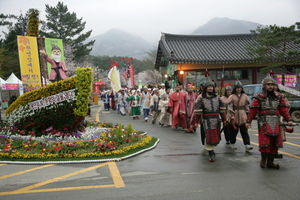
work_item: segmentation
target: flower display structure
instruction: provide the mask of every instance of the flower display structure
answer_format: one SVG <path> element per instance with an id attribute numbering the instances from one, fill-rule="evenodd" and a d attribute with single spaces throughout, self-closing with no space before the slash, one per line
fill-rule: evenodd
<path id="1" fill-rule="evenodd" d="M 104 123 L 88 122 L 89 125 L 86 128 L 84 132 L 78 132 L 78 136 L 60 137 L 52 135 L 38 137 L 28 136 L 24 136 L 7 132 L 0 132 L 0 160 L 22 160 L 26 161 L 39 160 L 69 160 L 95 158 L 109 158 L 117 156 L 125 155 L 129 153 L 146 147 L 153 144 L 158 139 L 146 135 L 140 134 L 138 131 L 134 130 L 130 123 L 126 128 L 122 124 L 114 125 L 110 128 L 106 128 L 112 125 Z"/>
<path id="2" fill-rule="evenodd" d="M 92 77 L 93 71 L 91 67 L 85 68 L 76 68 L 76 76 L 52 83 L 44 87 L 39 88 L 26 93 L 19 97 L 13 104 L 9 106 L 5 113 L 9 124 L 13 125 L 20 135 L 25 135 L 40 136 L 48 134 L 46 130 L 52 127 L 54 133 L 55 133 L 59 136 L 67 136 L 71 135 L 79 130 L 85 129 L 82 125 L 88 106 L 89 97 L 92 90 Z"/>

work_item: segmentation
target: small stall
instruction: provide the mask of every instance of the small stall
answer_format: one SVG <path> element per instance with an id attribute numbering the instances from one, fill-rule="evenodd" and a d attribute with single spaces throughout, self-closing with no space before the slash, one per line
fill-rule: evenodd
<path id="1" fill-rule="evenodd" d="M 4 109 L 8 107 L 8 102 L 12 95 L 15 93 L 17 97 L 23 94 L 23 86 L 22 81 L 17 78 L 13 72 L 6 81 L 1 78 L 0 79 L 0 88 L 1 92 L 0 99 L 2 104 L 2 108 L 4 108 Z"/>

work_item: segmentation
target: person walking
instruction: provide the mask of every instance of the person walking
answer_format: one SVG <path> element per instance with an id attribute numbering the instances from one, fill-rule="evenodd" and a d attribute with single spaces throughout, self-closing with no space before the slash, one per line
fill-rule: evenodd
<path id="1" fill-rule="evenodd" d="M 201 134 L 202 144 L 205 145 L 205 150 L 207 150 L 209 154 L 209 161 L 214 163 L 215 159 L 215 155 L 214 148 L 219 144 L 220 140 L 220 131 L 221 123 L 220 116 L 224 124 L 226 122 L 225 107 L 221 99 L 215 92 L 215 85 L 208 77 L 204 85 L 203 92 L 199 96 L 196 106 L 196 113 L 200 115 L 201 119 L 200 118 L 201 126 Z"/>
<path id="2" fill-rule="evenodd" d="M 181 86 L 178 84 L 177 84 L 174 92 L 169 96 L 169 100 L 168 105 L 167 112 L 171 114 L 171 118 L 172 128 L 173 128 L 177 129 L 179 126 L 184 127 L 186 127 L 185 126 L 182 114 L 183 114 L 183 110 L 181 110 L 181 104 L 184 100 L 185 93 L 184 95 L 184 93 L 179 90 L 181 90 Z"/>
<path id="3" fill-rule="evenodd" d="M 170 88 L 166 88 L 165 93 L 166 94 L 161 95 L 161 99 L 159 103 L 159 108 L 161 111 L 160 117 L 159 120 L 159 124 L 162 126 L 166 125 L 169 126 L 171 125 L 170 120 L 170 114 L 166 111 L 167 109 L 168 101 L 169 103 Z"/>
<path id="4" fill-rule="evenodd" d="M 194 114 L 195 108 L 195 104 L 197 97 L 198 97 L 196 93 L 194 93 L 193 88 L 191 84 L 188 84 L 187 87 L 187 94 L 185 94 L 184 98 L 184 102 L 180 105 L 182 106 L 181 108 L 183 111 L 186 126 L 185 128 L 185 132 L 189 132 L 191 133 L 195 132 L 198 126 L 198 116 Z"/>
<path id="5" fill-rule="evenodd" d="M 278 149 L 283 147 L 283 142 L 282 135 L 280 129 L 280 115 L 287 121 L 290 126 L 293 124 L 290 115 L 288 111 L 288 105 L 284 97 L 280 92 L 274 91 L 274 86 L 277 82 L 268 74 L 263 80 L 263 87 L 262 91 L 255 95 L 251 104 L 247 120 L 245 124 L 246 128 L 250 128 L 253 118 L 258 114 L 257 122 L 258 120 L 258 133 L 259 151 L 261 152 L 261 156 L 260 167 L 264 169 L 266 165 L 268 168 L 278 169 L 281 167 L 277 164 L 274 164 L 275 153 L 276 153 Z"/>
<path id="6" fill-rule="evenodd" d="M 231 123 L 230 125 L 232 118 L 233 120 L 234 113 L 230 112 L 229 113 L 228 106 L 224 101 L 226 101 L 232 93 L 232 88 L 230 86 L 226 86 L 224 95 L 221 98 L 222 101 L 226 107 L 226 122 L 224 128 L 223 126 L 225 138 L 226 144 L 230 144 L 230 129 Z"/>
<path id="7" fill-rule="evenodd" d="M 248 132 L 248 130 L 245 125 L 247 119 L 247 115 L 249 111 L 249 99 L 248 97 L 243 90 L 242 83 L 238 80 L 234 83 L 234 88 L 230 97 L 228 98 L 232 101 L 231 102 L 228 106 L 228 108 L 229 112 L 234 114 L 229 125 L 230 133 L 230 143 L 231 149 L 238 149 L 235 145 L 236 141 L 236 137 L 239 131 L 240 131 L 246 151 L 252 150 L 253 148 L 250 144 L 250 138 Z"/>
<path id="8" fill-rule="evenodd" d="M 154 88 L 153 93 L 154 91 L 154 93 L 150 100 L 150 109 L 154 110 L 153 111 L 152 122 L 152 124 L 155 124 L 157 119 L 159 116 L 161 112 L 161 110 L 159 108 L 160 97 L 159 90 L 158 88 Z"/>
<path id="9" fill-rule="evenodd" d="M 109 91 L 105 91 L 105 92 L 101 97 L 103 101 L 104 105 L 105 112 L 106 111 L 110 109 L 109 100 L 110 102 L 110 97 L 109 93 L 108 95 Z"/>
<path id="10" fill-rule="evenodd" d="M 118 95 L 118 99 L 117 101 L 119 106 L 117 107 L 119 107 L 119 111 L 122 116 L 125 116 L 126 114 L 127 103 L 126 101 L 127 95 L 125 93 L 125 89 L 122 88 L 119 93 Z"/>
<path id="11" fill-rule="evenodd" d="M 136 90 L 132 90 L 131 93 L 132 95 L 127 97 L 126 100 L 128 103 L 129 101 L 130 111 L 130 116 L 134 119 L 139 119 L 140 113 L 140 103 L 139 105 L 140 98 L 137 94 Z"/>
<path id="12" fill-rule="evenodd" d="M 142 92 L 141 93 L 140 104 L 142 108 L 143 112 L 143 116 L 146 123 L 148 120 L 150 109 L 150 101 L 151 95 L 147 87 L 144 87 Z"/>

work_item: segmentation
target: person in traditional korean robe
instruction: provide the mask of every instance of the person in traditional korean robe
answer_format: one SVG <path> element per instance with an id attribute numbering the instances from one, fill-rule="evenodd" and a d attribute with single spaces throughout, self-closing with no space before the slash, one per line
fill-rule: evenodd
<path id="1" fill-rule="evenodd" d="M 248 129 L 245 126 L 246 121 L 247 119 L 247 115 L 249 111 L 249 99 L 248 97 L 243 90 L 243 88 L 242 83 L 238 80 L 234 83 L 234 88 L 230 97 L 229 98 L 231 102 L 228 106 L 229 113 L 233 113 L 232 122 L 230 126 L 229 124 L 230 132 L 230 143 L 231 149 L 238 149 L 235 145 L 236 141 L 236 137 L 239 131 L 240 131 L 246 151 L 252 150 L 253 148 L 250 144 L 250 138 L 248 133 Z"/>
<path id="2" fill-rule="evenodd" d="M 110 94 L 110 103 L 112 110 L 116 110 L 116 105 L 114 91 L 112 90 Z"/>
<path id="3" fill-rule="evenodd" d="M 160 107 L 159 109 L 160 96 L 158 88 L 156 88 L 152 91 L 154 92 L 153 95 L 150 100 L 150 107 L 153 111 L 152 122 L 152 124 L 155 124 L 157 119 L 159 116 L 161 112 Z"/>
<path id="4" fill-rule="evenodd" d="M 131 93 L 132 95 L 127 97 L 126 100 L 129 104 L 130 108 L 130 116 L 134 119 L 138 119 L 141 113 L 140 112 L 140 107 L 139 100 L 140 102 L 140 97 L 137 95 L 136 90 L 132 90 Z"/>
<path id="5" fill-rule="evenodd" d="M 170 123 L 170 114 L 165 110 L 167 110 L 168 102 L 169 102 L 170 88 L 166 88 L 165 93 L 161 95 L 161 98 L 159 104 L 159 108 L 161 111 L 160 117 L 159 120 L 160 125 L 162 126 L 166 125 L 168 126 L 172 125 Z"/>
<path id="6" fill-rule="evenodd" d="M 143 116 L 146 123 L 148 120 L 150 109 L 150 103 L 151 95 L 149 89 L 146 87 L 144 87 L 142 92 L 141 93 L 140 104 L 142 108 L 143 112 Z"/>
<path id="7" fill-rule="evenodd" d="M 120 114 L 123 116 L 125 116 L 126 115 L 127 103 L 126 101 L 127 95 L 125 92 L 125 89 L 122 88 L 119 92 L 118 97 L 118 101 L 117 99 Z"/>
<path id="8" fill-rule="evenodd" d="M 274 91 L 274 86 L 276 82 L 269 74 L 263 79 L 263 90 L 253 97 L 253 101 L 250 107 L 249 114 L 245 126 L 250 129 L 253 118 L 257 115 L 258 129 L 258 133 L 259 151 L 261 152 L 261 156 L 260 167 L 264 169 L 266 165 L 269 168 L 278 169 L 280 168 L 278 164 L 274 164 L 275 153 L 279 150 L 277 149 L 283 147 L 283 142 L 282 135 L 280 129 L 280 115 L 287 121 L 288 121 L 288 125 L 293 125 L 292 120 L 290 115 L 288 111 L 288 106 L 286 101 L 284 97 L 280 92 Z"/>
<path id="9" fill-rule="evenodd" d="M 232 88 L 230 86 L 226 86 L 225 91 L 225 93 L 221 98 L 222 101 L 226 107 L 226 125 L 223 127 L 224 133 L 226 144 L 230 144 L 230 126 L 232 126 L 231 123 L 232 118 L 234 115 L 234 113 L 231 113 L 228 109 L 228 105 L 223 102 L 226 101 L 228 99 L 232 92 Z"/>
<path id="10" fill-rule="evenodd" d="M 185 94 L 183 103 L 181 105 L 181 110 L 183 110 L 184 117 L 185 123 L 186 126 L 184 127 L 185 131 L 185 132 L 189 132 L 191 133 L 195 132 L 198 126 L 199 122 L 198 116 L 196 116 L 194 112 L 195 108 L 195 103 L 198 96 L 195 92 L 194 94 L 193 88 L 191 84 L 188 84 L 187 87 L 187 94 Z"/>
<path id="11" fill-rule="evenodd" d="M 181 87 L 179 84 L 177 85 L 176 86 L 175 90 L 169 97 L 169 99 L 167 112 L 171 114 L 172 120 L 172 128 L 184 127 L 186 126 L 185 123 L 183 115 L 183 111 L 180 107 L 182 102 L 184 101 L 184 97 L 185 95 L 184 93 L 180 91 Z"/>
<path id="12" fill-rule="evenodd" d="M 102 100 L 103 100 L 105 112 L 106 111 L 110 109 L 110 104 L 109 106 L 110 102 L 110 98 L 109 91 L 104 91 L 106 92 L 102 95 L 101 96 Z"/>

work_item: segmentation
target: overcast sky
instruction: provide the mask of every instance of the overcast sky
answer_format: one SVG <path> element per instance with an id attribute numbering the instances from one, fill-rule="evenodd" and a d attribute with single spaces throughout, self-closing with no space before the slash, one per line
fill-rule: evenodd
<path id="1" fill-rule="evenodd" d="M 147 41 L 152 43 L 159 40 L 162 32 L 177 34 L 189 34 L 200 26 L 204 25 L 211 19 L 215 17 L 227 17 L 233 19 L 244 20 L 259 23 L 265 25 L 289 26 L 300 21 L 300 0 L 63 0 L 65 6 L 66 4 L 69 11 L 76 13 L 78 18 L 82 17 L 86 24 L 86 31 L 93 29 L 92 36 L 102 34 L 113 28 L 121 29 L 129 33 L 140 36 Z M 41 19 L 45 19 L 45 4 L 55 7 L 59 1 L 55 0 L 0 0 L 0 13 L 7 14 L 14 14 L 18 16 L 22 13 L 26 13 L 31 8 L 35 8 L 39 10 Z"/>

